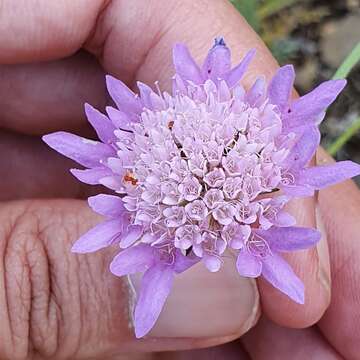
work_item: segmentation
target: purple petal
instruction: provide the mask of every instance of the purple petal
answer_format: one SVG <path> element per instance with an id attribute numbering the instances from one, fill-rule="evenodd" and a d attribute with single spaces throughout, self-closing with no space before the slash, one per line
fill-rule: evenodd
<path id="1" fill-rule="evenodd" d="M 237 258 L 236 265 L 238 271 L 241 276 L 256 278 L 261 275 L 262 269 L 262 264 L 260 260 L 256 257 L 250 254 L 246 249 L 242 249 L 239 253 Z"/>
<path id="2" fill-rule="evenodd" d="M 299 181 L 302 184 L 310 186 L 318 190 L 335 184 L 351 178 L 360 174 L 360 165 L 357 164 L 351 161 L 342 161 L 331 165 L 310 167 L 302 172 Z"/>
<path id="3" fill-rule="evenodd" d="M 115 220 L 110 220 L 99 224 L 80 237 L 73 245 L 71 251 L 77 253 L 83 253 L 94 252 L 102 248 L 109 246 L 117 241 L 123 230 L 124 224 L 122 220 L 117 219 Z"/>
<path id="4" fill-rule="evenodd" d="M 155 260 L 154 253 L 154 248 L 149 245 L 142 244 L 123 250 L 115 256 L 110 265 L 110 270 L 114 275 L 118 276 L 122 276 L 132 274 L 139 272 L 143 272 L 153 265 Z"/>
<path id="5" fill-rule="evenodd" d="M 174 270 L 177 273 L 181 273 L 188 269 L 200 261 L 200 258 L 195 256 L 190 255 L 186 256 L 183 255 L 179 249 L 176 253 L 175 257 Z"/>
<path id="6" fill-rule="evenodd" d="M 297 185 L 283 185 L 279 186 L 285 195 L 286 195 L 292 198 L 297 197 L 306 197 L 313 196 L 314 194 L 315 189 L 313 187 L 304 185 L 300 185 L 296 184 Z"/>
<path id="7" fill-rule="evenodd" d="M 292 251 L 306 249 L 313 246 L 320 240 L 321 236 L 320 232 L 314 229 L 301 227 L 273 227 L 267 230 L 254 230 L 254 233 L 260 237 L 266 240 L 270 247 L 274 251 Z"/>
<path id="8" fill-rule="evenodd" d="M 234 87 L 241 79 L 245 73 L 250 63 L 256 52 L 255 48 L 247 52 L 247 53 L 239 64 L 231 70 L 229 72 L 225 77 L 225 79 L 227 83 L 230 88 Z"/>
<path id="9" fill-rule="evenodd" d="M 135 243 L 141 236 L 143 232 L 143 227 L 140 225 L 130 225 L 128 228 L 127 232 L 122 238 L 120 242 L 120 247 L 123 248 L 127 248 Z"/>
<path id="10" fill-rule="evenodd" d="M 99 167 L 95 168 L 82 170 L 78 169 L 70 169 L 70 171 L 76 178 L 82 182 L 87 184 L 94 185 L 100 184 L 100 180 L 105 177 L 109 176 L 113 173 L 112 172 L 111 170 L 105 167 Z"/>
<path id="11" fill-rule="evenodd" d="M 346 80 L 329 80 L 321 84 L 312 91 L 311 92 L 292 102 L 283 120 L 291 127 L 301 126 L 306 123 L 314 123 L 317 119 L 328 106 L 333 103 L 346 84 Z"/>
<path id="12" fill-rule="evenodd" d="M 185 45 L 181 44 L 176 44 L 173 49 L 173 61 L 175 68 L 177 74 L 184 80 L 190 80 L 196 84 L 200 84 L 204 82 L 202 77 L 201 72 L 198 66 L 190 54 L 188 49 Z"/>
<path id="13" fill-rule="evenodd" d="M 278 212 L 274 219 L 272 219 L 272 223 L 276 226 L 283 227 L 287 227 L 292 226 L 296 224 L 296 219 L 291 215 L 285 211 L 282 210 Z"/>
<path id="14" fill-rule="evenodd" d="M 306 165 L 307 165 L 315 154 L 320 142 L 321 135 L 319 129 L 315 126 L 306 127 L 306 128 L 292 149 L 289 155 L 285 161 L 285 163 L 288 167 L 297 171 L 302 169 Z"/>
<path id="15" fill-rule="evenodd" d="M 100 184 L 112 190 L 118 191 L 123 188 L 122 178 L 119 176 L 110 176 L 100 179 L 99 182 Z"/>
<path id="16" fill-rule="evenodd" d="M 119 176 L 115 176 L 119 179 L 124 176 L 126 172 L 126 168 L 124 168 L 124 164 L 122 160 L 120 158 L 116 157 L 112 158 L 109 158 L 107 161 L 107 165 L 112 172 L 111 176 L 115 174 Z"/>
<path id="17" fill-rule="evenodd" d="M 166 104 L 164 100 L 164 99 L 154 92 L 151 92 L 149 95 L 152 109 L 161 111 L 166 109 Z"/>
<path id="18" fill-rule="evenodd" d="M 183 80 L 182 79 L 178 74 L 175 74 L 173 78 L 172 85 L 172 92 L 173 96 L 177 95 L 178 94 L 186 94 L 187 92 L 187 90 Z"/>
<path id="19" fill-rule="evenodd" d="M 135 310 L 135 314 L 134 318 L 135 322 L 135 333 L 137 338 L 140 338 L 144 336 L 151 330 L 159 316 L 172 287 L 174 276 L 173 269 L 169 266 L 159 264 L 148 269 L 142 278 L 140 294 Z"/>
<path id="20" fill-rule="evenodd" d="M 129 124 L 133 121 L 132 120 L 127 114 L 112 107 L 108 106 L 107 108 L 106 106 L 106 111 L 109 117 L 115 126 L 116 127 L 125 130 L 132 130 Z"/>
<path id="21" fill-rule="evenodd" d="M 251 106 L 255 106 L 256 105 L 258 101 L 262 99 L 264 95 L 266 86 L 265 78 L 263 77 L 259 77 L 252 86 L 249 90 L 246 95 L 246 100 Z"/>
<path id="22" fill-rule="evenodd" d="M 108 145 L 72 134 L 60 131 L 43 136 L 43 141 L 56 151 L 86 167 L 99 167 L 102 161 L 109 157 L 114 155 L 115 151 Z"/>
<path id="23" fill-rule="evenodd" d="M 85 112 L 87 116 L 88 121 L 90 122 L 92 126 L 95 130 L 100 140 L 105 143 L 111 143 L 117 140 L 114 134 L 115 127 L 112 122 L 108 119 L 109 118 L 88 104 L 85 104 Z"/>
<path id="24" fill-rule="evenodd" d="M 139 114 L 141 112 L 142 108 L 141 102 L 139 98 L 121 81 L 107 74 L 106 78 L 107 88 L 109 93 L 119 109 L 127 113 L 127 112 Z"/>
<path id="25" fill-rule="evenodd" d="M 207 269 L 211 272 L 216 272 L 220 270 L 221 264 L 221 259 L 217 256 L 210 255 L 206 254 L 204 254 L 202 258 L 202 260 L 204 263 Z"/>
<path id="26" fill-rule="evenodd" d="M 293 271 L 289 264 L 280 256 L 276 254 L 267 257 L 263 262 L 262 274 L 266 280 L 270 283 L 276 288 L 291 298 L 291 299 L 300 304 L 304 304 L 304 286 L 302 282 L 296 275 Z"/>
<path id="27" fill-rule="evenodd" d="M 272 104 L 278 105 L 282 111 L 287 105 L 289 101 L 294 83 L 295 75 L 294 67 L 291 65 L 287 65 L 278 69 L 271 81 L 268 88 L 268 94 L 269 102 Z"/>
<path id="28" fill-rule="evenodd" d="M 147 85 L 143 83 L 138 81 L 137 84 L 140 94 L 140 98 L 145 108 L 152 109 L 152 105 L 151 96 L 150 96 L 153 92 L 153 90 Z"/>
<path id="29" fill-rule="evenodd" d="M 203 64 L 202 69 L 203 78 L 205 79 L 208 78 L 214 81 L 216 81 L 223 78 L 226 73 L 231 70 L 230 51 L 226 45 L 222 38 L 215 40 L 215 44 L 210 50 Z"/>
<path id="30" fill-rule="evenodd" d="M 103 194 L 98 195 L 94 196 L 88 198 L 88 202 L 90 207 L 97 213 L 111 218 L 116 218 L 122 216 L 126 210 L 124 207 L 122 199 L 118 196 Z"/>

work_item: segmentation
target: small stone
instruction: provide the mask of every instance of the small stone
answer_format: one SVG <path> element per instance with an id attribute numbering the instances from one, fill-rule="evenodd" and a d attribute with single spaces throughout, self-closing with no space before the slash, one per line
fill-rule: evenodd
<path id="1" fill-rule="evenodd" d="M 333 21 L 326 24 L 322 30 L 322 38 L 320 42 L 320 48 L 322 53 L 323 59 L 326 63 L 336 69 L 359 41 L 360 25 L 360 13 L 349 15 L 338 21 Z"/>

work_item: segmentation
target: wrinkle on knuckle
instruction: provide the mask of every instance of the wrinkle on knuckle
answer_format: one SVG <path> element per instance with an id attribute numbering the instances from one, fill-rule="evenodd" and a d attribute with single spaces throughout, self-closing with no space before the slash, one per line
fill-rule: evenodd
<path id="1" fill-rule="evenodd" d="M 52 231 L 62 221 L 60 215 L 50 208 L 40 209 L 29 202 L 24 206 L 7 206 L 0 212 L 0 217 L 8 220 L 1 233 L 1 255 L 3 259 L 3 299 L 7 315 L 6 341 L 0 347 L 0 352 L 5 358 L 18 359 L 37 357 L 48 357 L 53 358 L 59 351 L 59 347 L 68 337 L 58 331 L 63 327 L 64 316 L 61 301 L 58 297 L 58 293 L 67 293 L 68 289 L 66 276 L 62 277 L 61 273 L 67 273 L 66 256 L 61 256 L 63 250 L 60 243 L 57 249 L 58 253 L 49 256 L 47 243 Z M 62 272 L 53 269 L 54 263 L 50 256 L 55 256 L 65 258 L 61 263 L 63 267 Z M 66 237 L 66 230 L 57 230 L 57 236 Z M 75 351 L 77 344 L 72 341 L 74 345 L 69 348 Z M 7 216 L 1 216 L 5 211 Z M 76 299 L 76 295 L 71 298 Z"/>
<path id="2" fill-rule="evenodd" d="M 31 206 L 29 202 L 26 206 L 6 206 L 1 212 L 8 211 L 7 216 L 0 216 L 7 220 L 6 226 L 3 226 L 1 255 L 3 259 L 3 285 L 4 298 L 7 311 L 7 318 L 8 326 L 6 346 L 1 352 L 5 353 L 5 357 L 11 354 L 11 358 L 27 358 L 36 351 L 36 339 L 33 343 L 33 335 L 38 333 L 37 329 L 48 326 L 49 320 L 47 314 L 51 295 L 49 290 L 48 261 L 42 245 L 38 238 L 39 218 L 30 210 Z M 47 333 L 47 342 L 46 349 L 51 349 L 52 340 L 54 332 Z"/>

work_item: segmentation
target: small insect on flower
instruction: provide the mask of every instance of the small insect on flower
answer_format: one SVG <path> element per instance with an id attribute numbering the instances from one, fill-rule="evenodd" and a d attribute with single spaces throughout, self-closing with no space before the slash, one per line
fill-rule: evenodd
<path id="1" fill-rule="evenodd" d="M 106 221 L 82 236 L 72 247 L 72 252 L 83 253 L 92 252 L 108 246 L 118 246 L 121 250 L 111 263 L 110 270 L 116 276 L 144 272 L 134 316 L 136 337 L 144 337 L 155 324 L 170 291 L 175 276 L 201 261 L 212 272 L 218 271 L 222 265 L 222 258 L 230 250 L 237 255 L 236 266 L 240 276 L 255 278 L 261 275 L 274 286 L 298 303 L 304 303 L 304 286 L 280 253 L 313 247 L 321 239 L 317 230 L 295 226 L 295 219 L 283 208 L 292 198 L 312 196 L 314 192 L 359 174 L 360 166 L 350 161 L 314 167 L 309 164 L 320 142 L 318 124 L 328 106 L 334 101 L 346 84 L 345 79 L 325 82 L 303 97 L 293 100 L 291 96 L 295 76 L 293 66 L 280 67 L 268 85 L 261 75 L 249 89 L 244 89 L 240 82 L 256 51 L 250 50 L 236 67 L 230 67 L 230 52 L 223 39 L 216 39 L 202 66 L 198 66 L 184 45 L 177 43 L 172 51 L 175 69 L 172 93 L 155 93 L 148 85 L 138 82 L 139 94 L 135 94 L 120 81 L 110 76 L 106 77 L 108 90 L 118 108 L 106 107 L 106 116 L 86 103 L 85 112 L 100 141 L 91 141 L 62 131 L 47 135 L 43 139 L 48 145 L 62 154 L 76 161 L 87 169 L 71 169 L 72 174 L 86 184 L 101 184 L 114 191 L 113 195 L 101 194 L 89 198 L 89 204 L 93 210 L 106 217 Z"/>

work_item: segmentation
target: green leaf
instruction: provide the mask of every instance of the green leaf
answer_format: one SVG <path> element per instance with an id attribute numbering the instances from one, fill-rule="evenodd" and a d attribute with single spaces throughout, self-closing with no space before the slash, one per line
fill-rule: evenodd
<path id="1" fill-rule="evenodd" d="M 345 132 L 341 135 L 331 144 L 327 147 L 327 151 L 328 151 L 330 155 L 334 156 L 360 129 L 360 117 L 353 122 L 351 126 L 347 128 Z"/>

